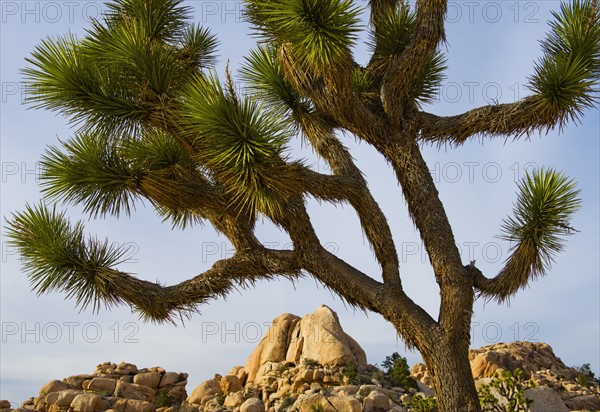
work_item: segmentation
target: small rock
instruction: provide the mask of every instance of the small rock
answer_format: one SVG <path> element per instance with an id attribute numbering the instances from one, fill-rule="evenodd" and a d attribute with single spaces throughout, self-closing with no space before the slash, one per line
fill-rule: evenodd
<path id="1" fill-rule="evenodd" d="M 233 393 L 229 393 L 226 397 L 223 406 L 230 408 L 234 408 L 240 406 L 244 401 L 243 395 L 242 391 L 241 391 Z"/>
<path id="2" fill-rule="evenodd" d="M 88 387 L 84 386 L 84 389 L 97 392 L 104 392 L 112 394 L 114 392 L 116 385 L 116 381 L 112 379 L 98 377 L 93 379 L 90 381 L 86 381 Z"/>
<path id="3" fill-rule="evenodd" d="M 155 409 L 153 404 L 149 402 L 141 400 L 136 400 L 128 399 L 125 408 L 124 412 L 154 412 Z"/>
<path id="4" fill-rule="evenodd" d="M 133 381 L 136 384 L 156 389 L 161 381 L 162 376 L 160 372 L 148 372 L 146 373 L 139 373 L 134 376 Z"/>
<path id="5" fill-rule="evenodd" d="M 70 389 L 69 385 L 61 381 L 57 380 L 53 380 L 43 385 L 39 392 L 39 397 L 44 397 L 48 394 L 52 392 L 62 391 L 63 390 Z"/>
<path id="6" fill-rule="evenodd" d="M 45 400 L 47 404 L 53 404 L 59 407 L 69 407 L 76 396 L 83 392 L 75 390 L 69 389 L 65 390 L 56 392 L 52 392 L 47 395 Z"/>
<path id="7" fill-rule="evenodd" d="M 419 381 L 417 381 L 418 390 L 426 396 L 424 397 L 433 397 L 435 394 L 433 390 L 430 387 Z"/>
<path id="8" fill-rule="evenodd" d="M 73 411 L 78 412 L 93 412 L 103 410 L 104 402 L 101 396 L 95 394 L 89 393 L 82 393 L 74 397 L 70 405 Z"/>
<path id="9" fill-rule="evenodd" d="M 239 379 L 236 375 L 226 375 L 221 378 L 220 385 L 222 392 L 225 394 L 232 392 L 237 392 L 242 390 L 242 385 Z"/>
<path id="10" fill-rule="evenodd" d="M 391 401 L 389 397 L 377 391 L 372 391 L 365 400 L 365 405 L 368 400 L 372 400 L 372 406 L 373 412 L 384 412 L 388 411 L 391 407 Z"/>
<path id="11" fill-rule="evenodd" d="M 175 372 L 168 372 L 161 376 L 162 377 L 158 386 L 161 388 L 173 385 L 179 381 L 179 378 L 180 374 Z"/>
<path id="12" fill-rule="evenodd" d="M 194 389 L 191 395 L 187 398 L 187 402 L 191 404 L 202 404 L 206 402 L 209 398 L 221 396 L 223 394 L 220 386 L 220 382 L 213 379 L 204 382 Z"/>
<path id="13" fill-rule="evenodd" d="M 568 412 L 569 410 L 556 391 L 548 387 L 538 387 L 525 390 L 525 397 L 534 401 L 530 407 L 530 412 L 546 412 L 550 411 L 555 412 Z"/>
<path id="14" fill-rule="evenodd" d="M 122 398 L 132 399 L 137 400 L 148 400 L 152 399 L 153 402 L 154 393 L 153 390 L 150 394 L 144 392 L 144 388 L 146 390 L 151 389 L 140 385 L 132 384 L 120 381 L 117 381 L 114 393 L 114 396 Z"/>
<path id="15" fill-rule="evenodd" d="M 343 397 L 333 396 L 326 399 L 327 403 L 331 405 L 335 411 L 354 412 L 362 412 L 362 407 L 360 401 L 353 397 Z"/>
<path id="16" fill-rule="evenodd" d="M 133 364 L 122 362 L 115 369 L 116 374 L 125 375 L 135 374 L 138 372 L 138 368 Z"/>

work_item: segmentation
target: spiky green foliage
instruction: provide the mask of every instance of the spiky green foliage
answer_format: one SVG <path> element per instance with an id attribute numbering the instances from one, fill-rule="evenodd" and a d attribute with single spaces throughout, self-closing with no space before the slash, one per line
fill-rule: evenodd
<path id="1" fill-rule="evenodd" d="M 146 38 L 154 40 L 169 40 L 180 34 L 186 27 L 185 21 L 190 18 L 189 11 L 189 7 L 181 6 L 184 0 L 118 0 L 107 4 L 108 11 L 105 16 L 105 20 L 108 26 L 111 26 L 135 22 L 140 25 L 142 35 Z"/>
<path id="2" fill-rule="evenodd" d="M 121 157 L 109 138 L 98 133 L 82 133 L 63 143 L 64 152 L 54 146 L 48 148 L 41 161 L 43 173 L 41 177 L 44 195 L 50 200 L 55 201 L 61 200 L 75 204 L 80 203 L 84 206 L 84 211 L 94 216 L 110 214 L 118 216 L 122 210 L 129 215 L 136 196 L 131 191 L 131 182 L 135 177 L 127 161 Z"/>
<path id="3" fill-rule="evenodd" d="M 418 76 L 411 82 L 408 96 L 412 98 L 419 104 L 431 102 L 435 97 L 439 91 L 439 87 L 445 78 L 444 73 L 447 67 L 446 64 L 446 58 L 441 52 L 436 51 L 427 62 Z"/>
<path id="4" fill-rule="evenodd" d="M 216 40 L 207 30 L 187 24 L 188 9 L 180 6 L 181 0 L 120 0 L 107 6 L 109 10 L 102 21 L 95 21 L 85 37 L 79 39 L 72 35 L 44 40 L 27 60 L 32 65 L 23 71 L 27 82 L 32 84 L 28 99 L 34 106 L 54 110 L 66 115 L 73 123 L 91 129 L 130 135 L 137 133 L 153 117 L 164 117 L 172 100 L 178 97 L 184 84 L 201 69 L 215 63 L 214 52 Z"/>
<path id="5" fill-rule="evenodd" d="M 67 298 L 74 298 L 81 309 L 86 309 L 90 304 L 96 312 L 104 305 L 108 307 L 121 301 L 112 292 L 107 277 L 112 267 L 125 261 L 128 250 L 94 238 L 86 238 L 83 232 L 83 226 L 81 222 L 72 225 L 66 217 L 64 212 L 57 212 L 54 207 L 50 208 L 43 203 L 35 206 L 26 205 L 25 211 L 13 215 L 8 227 L 9 244 L 18 249 L 23 259 L 23 268 L 27 273 L 33 289 L 39 294 L 56 291 L 66 293 Z"/>
<path id="6" fill-rule="evenodd" d="M 195 24 L 191 24 L 186 28 L 179 41 L 181 46 L 179 50 L 179 54 L 184 61 L 187 62 L 190 68 L 210 68 L 215 66 L 217 62 L 215 51 L 218 45 L 216 37 L 210 33 L 209 29 L 203 28 L 199 25 Z"/>
<path id="7" fill-rule="evenodd" d="M 372 50 L 374 58 L 381 59 L 388 59 L 389 57 L 398 56 L 402 53 L 409 43 L 414 32 L 416 20 L 415 15 L 407 5 L 402 5 L 398 4 L 395 8 L 382 12 L 376 21 L 370 35 L 371 39 L 369 44 Z"/>
<path id="8" fill-rule="evenodd" d="M 419 394 L 416 394 L 409 399 L 408 406 L 410 407 L 409 411 L 414 412 L 438 412 L 439 410 L 437 406 L 437 402 L 435 398 L 431 397 L 423 396 Z"/>
<path id="9" fill-rule="evenodd" d="M 78 134 L 62 144 L 62 149 L 55 146 L 49 147 L 42 159 L 42 191 L 49 201 L 62 201 L 74 204 L 82 204 L 85 212 L 93 216 L 103 216 L 108 214 L 117 216 L 122 212 L 129 214 L 142 193 L 140 185 L 142 180 L 160 176 L 164 179 L 172 178 L 172 185 L 178 185 L 173 175 L 179 172 L 195 170 L 195 165 L 187 153 L 168 134 L 155 131 L 145 133 L 141 139 L 129 139 L 119 140 L 97 132 L 90 131 Z"/>
<path id="10" fill-rule="evenodd" d="M 296 189 L 293 177 L 289 175 L 289 165 L 285 163 L 284 149 L 289 136 L 286 122 L 280 120 L 276 114 L 270 112 L 254 99 L 250 97 L 239 98 L 232 90 L 225 91 L 215 75 L 206 78 L 198 76 L 188 87 L 181 105 L 180 119 L 198 150 L 197 158 L 213 172 L 217 180 L 232 197 L 234 208 L 253 215 L 259 212 L 277 215 L 281 212 L 280 206 L 284 198 L 294 193 Z"/>
<path id="11" fill-rule="evenodd" d="M 371 66 L 376 76 L 384 76 L 387 70 L 408 46 L 415 31 L 416 23 L 415 13 L 406 5 L 398 4 L 397 6 L 381 13 L 374 24 L 369 44 L 373 54 Z M 435 96 L 443 79 L 446 68 L 446 59 L 440 51 L 436 51 L 427 62 L 419 74 L 410 84 L 408 96 L 419 103 L 427 103 Z"/>
<path id="12" fill-rule="evenodd" d="M 255 0 L 246 2 L 248 19 L 267 42 L 279 45 L 283 43 L 289 44 L 295 58 L 303 65 L 320 75 L 336 67 L 350 62 L 351 52 L 350 47 L 355 43 L 359 29 L 358 20 L 359 9 L 348 0 L 290 0 L 278 1 Z"/>
<path id="13" fill-rule="evenodd" d="M 532 279 L 545 274 L 553 261 L 554 255 L 563 249 L 563 236 L 571 234 L 574 230 L 570 225 L 570 219 L 574 212 L 580 208 L 579 190 L 576 189 L 574 181 L 551 169 L 542 169 L 526 175 L 519 185 L 519 194 L 513 210 L 513 216 L 507 218 L 503 221 L 501 238 L 512 242 L 511 253 L 499 275 L 490 281 L 486 281 L 481 293 L 486 296 L 502 301 L 508 299 L 521 288 L 526 287 Z"/>
<path id="14" fill-rule="evenodd" d="M 530 256 L 531 270 L 535 275 L 542 274 L 549 266 L 553 259 L 554 254 L 562 250 L 563 242 L 561 236 L 570 234 L 574 231 L 570 224 L 570 219 L 574 212 L 579 209 L 581 202 L 579 195 L 580 191 L 575 187 L 575 182 L 563 174 L 551 169 L 541 169 L 525 176 L 523 180 L 518 184 L 519 190 L 518 198 L 513 210 L 513 216 L 504 220 L 502 227 L 503 232 L 501 238 L 515 243 L 514 251 L 524 246 L 534 254 Z"/>
<path id="15" fill-rule="evenodd" d="M 141 121 L 148 119 L 150 107 L 143 102 L 134 100 L 130 94 L 130 86 L 124 89 L 112 75 L 111 70 L 99 71 L 97 62 L 86 53 L 75 35 L 45 40 L 37 47 L 28 61 L 32 66 L 23 70 L 27 81 L 34 86 L 29 89 L 28 100 L 35 107 L 58 111 L 70 118 L 73 123 L 84 125 L 103 125 L 106 130 L 115 129 L 131 133 Z"/>
<path id="16" fill-rule="evenodd" d="M 551 29 L 546 39 L 541 42 L 544 55 L 536 64 L 535 73 L 530 79 L 530 88 L 536 95 L 535 103 L 536 109 L 543 118 L 558 119 L 558 123 L 561 127 L 569 120 L 577 120 L 586 108 L 592 107 L 597 100 L 594 95 L 600 72 L 600 8 L 595 0 L 576 0 L 569 3 L 561 3 L 560 12 L 553 12 L 554 20 L 549 22 Z"/>
<path id="17" fill-rule="evenodd" d="M 310 103 L 307 99 L 302 97 L 285 78 L 285 74 L 281 63 L 275 55 L 276 51 L 273 47 L 265 46 L 260 46 L 256 49 L 251 51 L 240 71 L 241 78 L 249 85 L 249 91 L 268 107 L 271 111 L 279 112 L 279 116 L 283 119 L 290 118 L 297 110 L 308 110 L 310 107 Z"/>

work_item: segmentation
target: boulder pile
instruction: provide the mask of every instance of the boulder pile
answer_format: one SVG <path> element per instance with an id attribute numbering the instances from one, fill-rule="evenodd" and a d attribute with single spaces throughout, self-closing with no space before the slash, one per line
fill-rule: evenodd
<path id="1" fill-rule="evenodd" d="M 86 412 L 101 411 L 128 412 L 148 412 L 157 411 L 162 412 L 172 405 L 179 405 L 187 396 L 185 387 L 187 383 L 188 373 L 167 372 L 160 367 L 138 369 L 135 365 L 128 363 L 122 363 L 118 364 L 106 362 L 97 366 L 91 374 L 74 375 L 60 380 L 54 380 L 47 383 L 40 389 L 37 397 L 33 397 L 24 402 L 21 408 L 14 411 L 30 412 L 34 410 L 40 412 Z M 10 403 L 2 405 L 2 412 L 6 409 L 10 410 Z"/>
<path id="2" fill-rule="evenodd" d="M 313 313 L 301 318 L 291 314 L 283 314 L 277 317 L 244 366 L 236 366 L 223 375 L 218 374 L 196 387 L 188 397 L 186 391 L 187 373 L 167 372 L 161 367 L 138 369 L 134 364 L 106 362 L 100 365 L 90 374 L 77 375 L 49 382 L 41 388 L 37 397 L 28 399 L 19 409 L 12 409 L 9 402 L 0 400 L 0 412 L 96 412 L 303 412 L 326 411 L 351 412 L 406 412 L 414 410 L 414 403 L 432 397 L 431 378 L 424 364 L 416 364 L 410 371 L 415 381 L 411 387 L 393 386 L 384 372 L 367 362 L 365 352 L 355 340 L 343 331 L 336 313 L 323 304 Z M 526 397 L 534 400 L 529 412 L 600 411 L 600 391 L 597 380 L 581 380 L 581 371 L 566 366 L 547 344 L 531 342 L 515 342 L 491 345 L 470 351 L 471 368 L 478 387 L 489 382 L 499 372 L 520 370 L 536 384 L 525 392 Z"/>

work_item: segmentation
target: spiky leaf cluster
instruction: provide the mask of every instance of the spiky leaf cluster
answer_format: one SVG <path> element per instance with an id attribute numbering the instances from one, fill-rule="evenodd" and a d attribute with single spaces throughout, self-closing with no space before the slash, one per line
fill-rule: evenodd
<path id="1" fill-rule="evenodd" d="M 570 219 L 573 214 L 580 206 L 579 191 L 575 187 L 574 181 L 551 169 L 542 169 L 526 176 L 518 185 L 519 189 L 518 198 L 513 210 L 514 216 L 506 218 L 502 225 L 503 233 L 500 237 L 515 243 L 514 248 L 518 249 L 522 245 L 528 245 L 530 249 L 536 256 L 531 256 L 534 272 L 541 273 L 552 261 L 553 255 L 561 250 L 563 246 L 561 235 L 570 234 L 573 230 L 570 225 Z"/>
<path id="2" fill-rule="evenodd" d="M 277 57 L 275 48 L 271 46 L 260 46 L 256 49 L 251 51 L 247 56 L 240 72 L 241 77 L 249 86 L 249 91 L 267 107 L 274 112 L 278 112 L 281 119 L 290 119 L 296 111 L 310 110 L 310 101 L 304 97 L 286 80 L 284 70 L 281 63 Z"/>
<path id="3" fill-rule="evenodd" d="M 414 35 L 416 26 L 416 15 L 406 4 L 398 4 L 397 6 L 381 13 L 373 23 L 369 45 L 373 53 L 370 66 L 373 73 L 376 77 L 383 77 L 391 65 L 395 64 L 407 47 Z M 425 103 L 429 101 L 435 96 L 444 77 L 446 59 L 440 51 L 436 51 L 430 58 L 417 77 L 411 82 L 408 96 L 418 102 Z"/>
<path id="4" fill-rule="evenodd" d="M 585 109 L 593 106 L 595 101 L 594 94 L 600 72 L 600 8 L 595 0 L 575 0 L 569 3 L 561 3 L 561 12 L 553 12 L 554 20 L 549 23 L 551 29 L 547 37 L 541 43 L 545 55 L 536 63 L 535 73 L 530 79 L 530 88 L 535 94 L 536 111 L 545 119 L 558 119 L 558 124 L 562 127 L 567 120 L 577 120 Z"/>
<path id="5" fill-rule="evenodd" d="M 66 293 L 67 298 L 73 298 L 82 310 L 92 304 L 94 311 L 98 311 L 102 305 L 110 306 L 121 301 L 114 294 L 108 280 L 110 268 L 125 261 L 129 249 L 116 246 L 94 238 L 86 238 L 83 232 L 83 226 L 81 222 L 72 225 L 66 217 L 64 212 L 57 212 L 55 208 L 50 208 L 43 204 L 33 206 L 27 205 L 24 211 L 14 215 L 8 226 L 9 243 L 18 250 L 23 259 L 23 268 L 27 273 L 33 289 L 39 294 L 56 291 Z"/>
<path id="6" fill-rule="evenodd" d="M 96 21 L 81 40 L 72 34 L 43 41 L 27 60 L 32 65 L 24 70 L 26 81 L 32 84 L 28 98 L 33 106 L 55 110 L 67 116 L 73 123 L 92 129 L 133 135 L 153 119 L 163 117 L 170 106 L 170 102 L 179 96 L 182 86 L 205 65 L 213 64 L 216 39 L 208 31 L 187 24 L 188 10 L 180 5 L 181 0 L 119 0 L 108 5 L 108 10 L 102 22 Z"/>
<path id="7" fill-rule="evenodd" d="M 249 20 L 267 42 L 277 45 L 285 43 L 289 45 L 296 60 L 311 71 L 321 74 L 336 67 L 350 62 L 351 47 L 357 39 L 359 9 L 355 7 L 351 0 L 280 0 L 276 1 L 258 0 L 247 1 L 247 16 Z"/>
<path id="8" fill-rule="evenodd" d="M 287 122 L 280 120 L 276 113 L 272 113 L 252 97 L 239 97 L 232 88 L 225 91 L 216 76 L 202 77 L 198 76 L 190 84 L 181 103 L 180 119 L 194 145 L 198 150 L 197 158 L 212 171 L 216 180 L 233 199 L 233 206 L 241 211 L 253 214 L 259 211 L 268 214 L 280 214 L 279 207 L 284 199 L 296 190 L 293 177 L 287 171 L 290 167 L 285 161 L 284 151 L 289 135 Z M 286 175 L 288 180 L 282 180 Z"/>

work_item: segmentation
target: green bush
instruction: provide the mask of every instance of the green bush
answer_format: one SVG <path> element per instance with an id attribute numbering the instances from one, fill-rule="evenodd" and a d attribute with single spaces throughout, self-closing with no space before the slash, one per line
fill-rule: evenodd
<path id="1" fill-rule="evenodd" d="M 382 367 L 385 368 L 386 377 L 390 382 L 392 386 L 398 386 L 406 389 L 411 388 L 418 389 L 417 382 L 411 377 L 409 367 L 406 358 L 401 356 L 395 351 L 391 356 L 387 356 L 382 363 Z"/>
<path id="2" fill-rule="evenodd" d="M 295 399 L 291 397 L 287 397 L 283 399 L 277 410 L 277 412 L 286 412 L 291 408 L 295 401 Z"/>
<path id="3" fill-rule="evenodd" d="M 358 373 L 357 365 L 354 363 L 351 364 L 346 366 L 343 370 L 343 375 L 348 384 L 352 385 L 357 383 Z"/>
<path id="4" fill-rule="evenodd" d="M 308 358 L 305 358 L 302 360 L 302 364 L 308 368 L 315 367 L 319 366 L 319 364 L 316 360 Z"/>
<path id="5" fill-rule="evenodd" d="M 580 385 L 588 388 L 592 386 L 598 385 L 598 381 L 595 376 L 593 372 L 591 371 L 591 367 L 589 363 L 587 363 L 579 367 L 575 367 L 577 374 L 575 380 Z"/>
<path id="6" fill-rule="evenodd" d="M 159 391 L 155 400 L 155 406 L 156 408 L 173 406 L 174 401 L 173 400 L 173 399 L 167 396 L 167 391 L 163 389 Z"/>
<path id="7" fill-rule="evenodd" d="M 479 392 L 480 403 L 483 411 L 502 412 L 525 412 L 529 411 L 529 407 L 533 402 L 532 400 L 525 398 L 524 390 L 535 386 L 534 381 L 524 381 L 524 372 L 520 369 L 516 369 L 514 374 L 509 371 L 503 371 L 499 378 L 497 371 L 491 382 L 480 387 Z M 494 389 L 502 399 L 498 398 L 494 393 Z"/>
<path id="8" fill-rule="evenodd" d="M 438 412 L 437 403 L 435 398 L 431 397 L 424 397 L 420 395 L 414 395 L 410 400 L 408 404 L 409 408 L 410 407 L 409 411 L 416 412 Z"/>

